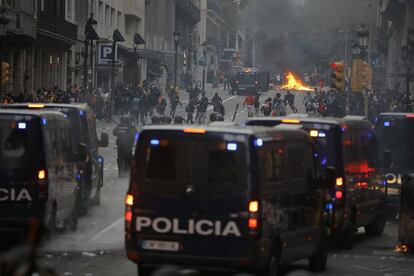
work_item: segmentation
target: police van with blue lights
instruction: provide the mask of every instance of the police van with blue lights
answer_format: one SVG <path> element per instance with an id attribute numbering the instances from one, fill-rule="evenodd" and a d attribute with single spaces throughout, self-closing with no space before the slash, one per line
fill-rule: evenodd
<path id="1" fill-rule="evenodd" d="M 334 178 L 321 175 L 320 163 L 315 159 L 312 141 L 307 132 L 287 126 L 276 128 L 259 128 L 217 127 L 199 128 L 172 126 L 143 127 L 138 139 L 131 172 L 130 185 L 126 195 L 125 228 L 126 257 L 137 264 L 139 276 L 148 275 L 158 265 L 169 264 L 202 270 L 246 271 L 261 275 L 277 275 L 279 265 L 302 259 L 308 259 L 312 270 L 321 271 L 325 269 L 327 260 L 327 237 L 324 190 L 334 185 Z"/>
<path id="2" fill-rule="evenodd" d="M 374 236 L 381 235 L 385 227 L 386 213 L 387 186 L 382 172 L 384 168 L 378 163 L 376 148 L 376 140 L 372 125 L 361 117 L 355 116 L 349 116 L 339 119 L 287 116 L 289 117 L 265 117 L 251 118 L 243 124 L 250 126 L 265 126 L 270 127 L 283 124 L 296 125 L 307 131 L 313 139 L 321 165 L 325 169 L 331 168 L 335 171 L 336 185 L 328 192 L 332 202 L 326 207 L 331 210 L 331 230 L 338 246 L 345 249 L 353 248 L 354 234 L 359 227 L 364 227 L 367 234 Z"/>
<path id="3" fill-rule="evenodd" d="M 0 114 L 0 239 L 1 247 L 7 247 L 21 241 L 19 239 L 26 236 L 24 233 L 34 221 L 42 221 L 45 228 L 52 230 L 56 227 L 68 226 L 74 231 L 77 226 L 77 215 L 76 204 L 77 194 L 79 190 L 76 178 L 76 163 L 73 154 L 76 145 L 72 144 L 70 138 L 70 126 L 62 113 L 50 111 L 2 110 Z"/>
<path id="4" fill-rule="evenodd" d="M 40 110 L 54 110 L 62 112 L 69 122 L 70 128 L 70 138 L 74 145 L 83 144 L 86 146 L 80 150 L 86 151 L 87 158 L 82 160 L 78 160 L 78 165 L 80 188 L 80 198 L 78 208 L 79 214 L 83 215 L 88 212 L 88 207 L 92 204 L 99 205 L 101 198 L 101 191 L 104 181 L 104 175 L 103 171 L 104 161 L 103 157 L 99 153 L 98 147 L 108 147 L 108 135 L 102 132 L 100 139 L 97 138 L 96 123 L 96 118 L 91 108 L 86 104 L 75 104 L 35 103 L 22 103 L 20 104 L 11 104 L 1 105 L 1 109 L 17 109 Z"/>
<path id="5" fill-rule="evenodd" d="M 394 218 L 397 217 L 400 205 L 400 193 L 403 177 L 406 174 L 410 174 L 414 173 L 414 152 L 412 143 L 414 135 L 414 113 L 381 113 L 376 120 L 375 126 L 375 130 L 378 142 L 378 156 L 381 156 L 385 150 L 389 152 L 392 165 L 389 170 L 385 172 L 386 179 L 388 184 L 388 201 L 387 212 L 390 218 Z"/>

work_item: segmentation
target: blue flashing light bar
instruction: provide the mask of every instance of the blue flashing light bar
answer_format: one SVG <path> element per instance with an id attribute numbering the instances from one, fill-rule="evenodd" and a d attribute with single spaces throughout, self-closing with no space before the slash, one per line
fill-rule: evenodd
<path id="1" fill-rule="evenodd" d="M 47 124 L 47 122 L 46 118 L 42 118 L 42 124 L 45 125 Z"/>
<path id="2" fill-rule="evenodd" d="M 384 127 L 389 127 L 390 126 L 390 122 L 389 121 L 385 121 L 384 123 Z"/>

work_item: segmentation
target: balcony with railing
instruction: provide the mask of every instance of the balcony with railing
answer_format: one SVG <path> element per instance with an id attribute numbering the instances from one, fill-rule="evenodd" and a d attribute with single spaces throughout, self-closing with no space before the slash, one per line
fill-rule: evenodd
<path id="1" fill-rule="evenodd" d="M 38 16 L 38 24 L 37 26 L 38 32 L 43 34 L 61 39 L 71 43 L 76 43 L 77 39 L 77 25 L 69 22 L 64 19 L 45 12 L 40 12 Z"/>
<path id="2" fill-rule="evenodd" d="M 187 18 L 195 23 L 200 21 L 200 9 L 190 0 L 180 0 L 176 1 L 176 8 L 178 12 L 182 12 L 185 16 L 185 18 Z"/>

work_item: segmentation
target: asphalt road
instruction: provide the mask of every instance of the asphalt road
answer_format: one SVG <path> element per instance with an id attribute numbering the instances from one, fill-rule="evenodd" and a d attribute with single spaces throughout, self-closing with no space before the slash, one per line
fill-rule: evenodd
<path id="1" fill-rule="evenodd" d="M 105 172 L 104 186 L 102 193 L 101 205 L 91 208 L 88 215 L 79 219 L 79 224 L 76 232 L 59 233 L 44 243 L 40 251 L 40 259 L 42 263 L 56 270 L 58 274 L 67 276 L 74 275 L 136 275 L 136 266 L 127 259 L 123 250 L 124 226 L 123 216 L 124 212 L 124 197 L 127 189 L 128 179 L 119 179 L 117 172 L 115 140 L 112 135 L 113 123 L 108 124 L 101 121 L 97 123 L 98 132 L 104 131 L 110 135 L 110 143 L 108 148 L 100 149 L 105 159 Z M 327 272 L 319 275 L 414 275 L 414 255 L 403 255 L 394 251 L 397 240 L 397 226 L 395 222 L 388 222 L 384 234 L 375 238 L 369 238 L 361 231 L 357 233 L 357 241 L 354 248 L 350 251 L 332 250 L 329 256 Z M 226 111 L 225 121 L 231 121 L 237 104 L 239 104 L 239 108 L 236 113 L 236 121 L 241 122 L 247 118 L 247 111 L 241 106 L 245 97 L 229 95 L 227 91 L 217 90 L 223 100 Z M 306 262 L 300 262 L 282 269 L 287 273 L 299 270 L 306 270 Z M 178 114 L 185 115 L 185 107 L 188 100 L 188 93 L 182 92 L 181 99 L 183 106 L 178 108 Z M 296 96 L 296 105 L 300 112 L 304 111 L 302 103 L 304 93 L 298 92 Z M 274 96 L 275 91 L 262 94 L 261 100 Z M 206 96 L 210 99 L 214 94 L 215 90 L 208 88 Z M 208 112 L 212 112 L 211 106 Z"/>

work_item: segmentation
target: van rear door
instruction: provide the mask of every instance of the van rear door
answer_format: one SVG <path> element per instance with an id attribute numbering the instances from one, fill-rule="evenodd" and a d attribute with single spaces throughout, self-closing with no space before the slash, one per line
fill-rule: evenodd
<path id="1" fill-rule="evenodd" d="M 132 180 L 131 185 L 135 185 L 138 192 L 134 213 L 136 217 L 132 227 L 138 234 L 138 238 L 135 242 L 139 251 L 168 251 L 180 254 L 202 257 L 206 256 L 215 257 L 239 258 L 249 253 L 247 223 L 249 192 L 249 158 L 247 136 L 239 135 L 207 134 L 186 134 L 174 132 L 144 132 L 140 136 L 136 155 L 137 169 L 136 179 Z"/>
<path id="2" fill-rule="evenodd" d="M 35 216 L 36 218 L 40 213 L 41 200 L 39 197 L 40 194 L 39 177 L 45 182 L 46 174 L 42 138 L 42 132 L 40 118 L 36 116 L 27 115 L 1 114 L 0 117 L 0 213 L 0 222 L 9 219 L 16 220 L 28 218 Z"/>

